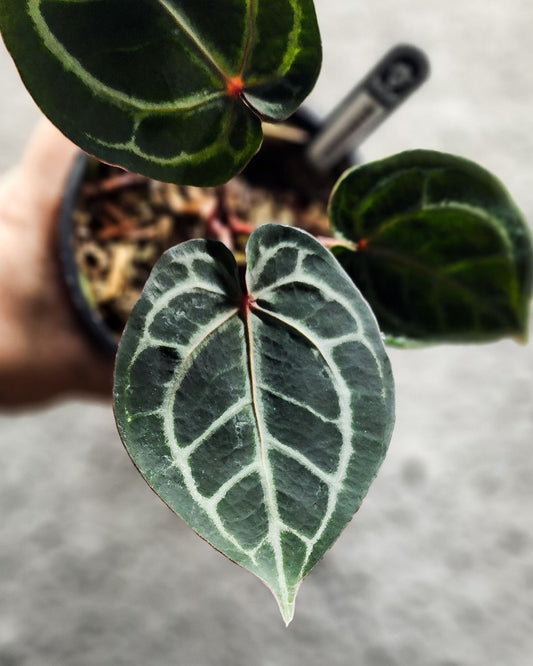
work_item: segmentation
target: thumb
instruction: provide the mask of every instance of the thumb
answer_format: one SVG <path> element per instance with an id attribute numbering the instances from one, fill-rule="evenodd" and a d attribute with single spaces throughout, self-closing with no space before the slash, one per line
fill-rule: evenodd
<path id="1" fill-rule="evenodd" d="M 79 149 L 68 139 L 47 119 L 43 117 L 34 130 L 22 158 L 20 169 L 23 182 L 27 183 L 31 188 L 30 192 L 37 205 L 52 212 L 59 203 L 65 184 Z"/>

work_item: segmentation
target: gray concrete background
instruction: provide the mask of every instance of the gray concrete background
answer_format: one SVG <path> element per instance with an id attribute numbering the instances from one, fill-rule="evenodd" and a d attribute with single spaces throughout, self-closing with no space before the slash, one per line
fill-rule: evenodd
<path id="1" fill-rule="evenodd" d="M 397 384 L 397 424 L 389 455 L 362 508 L 332 550 L 301 587 L 294 623 L 286 631 L 270 594 L 258 581 L 214 552 L 163 506 L 136 474 L 115 433 L 110 405 L 69 403 L 37 412 L 0 416 L 0 666 L 168 666 L 307 666 L 356 664 L 360 666 L 527 666 L 533 662 L 533 349 L 506 341 L 481 347 L 442 347 L 417 351 L 390 351 Z M 533 6 L 528 0 L 372 0 L 317 0 L 325 51 L 323 74 L 310 102 L 320 112 L 326 112 L 391 45 L 408 40 L 426 49 L 433 64 L 432 80 L 363 147 L 369 160 L 411 147 L 445 149 L 477 160 L 501 176 L 529 219 L 533 221 L 533 45 Z M 15 161 L 38 114 L 4 50 L 0 48 L 0 168 Z"/>

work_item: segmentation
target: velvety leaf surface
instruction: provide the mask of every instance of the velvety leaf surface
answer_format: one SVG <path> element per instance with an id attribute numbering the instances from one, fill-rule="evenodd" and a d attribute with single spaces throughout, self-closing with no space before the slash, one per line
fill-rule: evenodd
<path id="1" fill-rule="evenodd" d="M 332 251 L 367 299 L 389 341 L 404 344 L 409 342 L 484 341 L 506 336 L 525 337 L 527 333 L 532 280 L 532 250 L 529 230 L 520 212 L 499 180 L 476 164 L 458 157 L 431 151 L 409 151 L 387 159 L 355 168 L 343 176 L 335 188 L 330 207 L 330 220 L 338 235 L 355 243 L 355 249 L 336 247 Z"/>
<path id="2" fill-rule="evenodd" d="M 234 257 L 220 242 L 190 241 L 169 250 L 157 264 L 128 323 L 118 353 L 115 378 L 115 411 L 120 434 L 136 466 L 159 496 L 199 534 L 221 552 L 261 578 L 274 592 L 286 622 L 291 620 L 299 582 L 323 556 L 359 506 L 385 454 L 393 425 L 393 386 L 389 363 L 372 312 L 331 254 L 307 233 L 277 225 L 266 225 L 253 232 L 248 245 L 247 295 L 241 292 Z"/>
<path id="3" fill-rule="evenodd" d="M 210 185 L 225 182 L 243 168 L 260 146 L 262 135 L 259 115 L 278 120 L 287 117 L 299 106 L 314 84 L 321 62 L 320 39 L 312 0 L 127 0 L 0 0 L 0 30 L 28 89 L 44 112 L 70 139 L 100 159 L 158 179 L 200 185 Z"/>

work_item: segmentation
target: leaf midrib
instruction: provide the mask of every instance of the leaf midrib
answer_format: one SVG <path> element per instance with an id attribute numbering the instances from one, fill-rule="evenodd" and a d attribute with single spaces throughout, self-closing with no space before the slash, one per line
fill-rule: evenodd
<path id="1" fill-rule="evenodd" d="M 250 0 L 248 5 L 249 9 L 248 14 L 246 19 L 247 31 L 246 41 L 244 46 L 242 58 L 238 73 L 240 77 L 243 77 L 247 68 L 251 56 L 255 33 L 255 26 L 258 4 L 258 0 Z"/>
<path id="2" fill-rule="evenodd" d="M 230 75 L 224 71 L 210 53 L 209 50 L 194 30 L 188 24 L 184 19 L 182 14 L 166 0 L 157 0 L 159 3 L 175 21 L 180 29 L 189 39 L 195 46 L 203 58 L 222 79 L 224 83 L 230 78 Z"/>
<path id="3" fill-rule="evenodd" d="M 346 472 L 347 460 L 343 466 L 342 453 L 341 454 L 336 473 L 328 475 L 328 507 L 320 526 L 312 539 L 306 541 L 307 551 L 306 556 L 301 568 L 300 573 L 304 572 L 312 555 L 314 549 L 319 540 L 327 527 L 332 514 L 334 510 L 346 476 Z M 331 366 L 329 361 L 317 342 L 292 321 L 276 313 L 255 304 L 254 309 L 258 312 L 292 329 L 304 338 L 317 350 L 331 375 L 333 384 L 335 384 L 335 372 Z M 345 446 L 345 441 L 343 436 L 343 449 Z M 351 414 L 351 409 L 348 408 L 347 412 Z M 304 535 L 297 534 L 300 538 Z M 321 479 L 325 481 L 325 477 Z"/>
<path id="4" fill-rule="evenodd" d="M 259 410 L 258 385 L 255 374 L 255 365 L 253 355 L 252 325 L 251 320 L 252 312 L 257 306 L 250 304 L 245 307 L 245 315 L 244 320 L 246 345 L 253 413 L 256 424 L 259 441 L 261 464 L 263 472 L 262 477 L 264 484 L 265 501 L 269 518 L 269 529 L 268 540 L 274 553 L 277 573 L 280 584 L 279 588 L 282 595 L 280 601 L 285 608 L 289 608 L 288 587 L 283 562 L 283 556 L 281 550 L 280 516 L 276 496 L 276 490 L 271 468 L 267 457 L 265 436 L 263 430 L 263 424 Z"/>

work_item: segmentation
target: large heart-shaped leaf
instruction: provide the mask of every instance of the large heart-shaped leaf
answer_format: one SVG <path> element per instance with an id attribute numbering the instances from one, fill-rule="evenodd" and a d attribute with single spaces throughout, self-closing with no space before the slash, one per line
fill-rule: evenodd
<path id="1" fill-rule="evenodd" d="M 500 181 L 479 166 L 462 158 L 433 151 L 411 151 L 380 161 L 355 168 L 343 176 L 335 189 L 330 206 L 331 223 L 340 236 L 355 243 L 355 248 L 336 247 L 332 250 L 371 305 L 384 332 L 398 345 L 408 342 L 483 341 L 505 336 L 525 337 L 527 333 L 532 280 L 532 250 L 529 230 L 521 214 Z"/>
<path id="2" fill-rule="evenodd" d="M 120 433 L 132 459 L 149 484 L 195 531 L 225 555 L 256 574 L 273 590 L 285 620 L 290 622 L 299 583 L 325 553 L 358 508 L 386 452 L 393 424 L 393 389 L 391 373 L 375 319 L 364 300 L 329 252 L 305 232 L 277 225 L 266 225 L 253 232 L 248 245 L 247 293 L 241 292 L 234 257 L 220 242 L 190 241 L 168 251 L 156 266 L 128 323 L 118 352 L 115 380 L 115 412 Z"/>
<path id="3" fill-rule="evenodd" d="M 85 0 L 0 0 L 0 30 L 28 89 L 48 117 L 79 146 L 101 159 L 161 180 L 209 186 L 224 182 L 241 170 L 260 145 L 262 134 L 258 115 L 277 120 L 285 118 L 297 108 L 313 86 L 319 71 L 321 58 L 320 39 L 312 0 Z"/>

